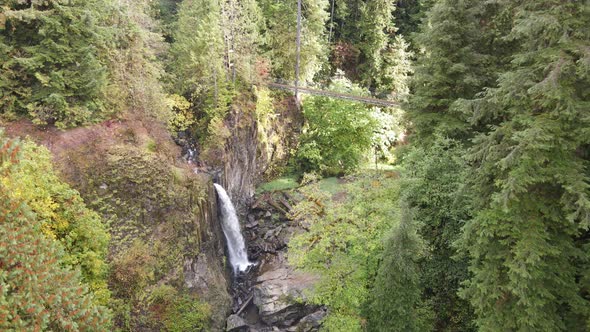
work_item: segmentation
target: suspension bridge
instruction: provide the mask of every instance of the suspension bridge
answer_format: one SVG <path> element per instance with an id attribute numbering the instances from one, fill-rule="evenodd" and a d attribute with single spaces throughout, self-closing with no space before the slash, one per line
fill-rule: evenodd
<path id="1" fill-rule="evenodd" d="M 401 105 L 398 103 L 390 100 L 382 99 L 366 96 L 361 96 L 337 92 L 329 90 L 323 90 L 314 88 L 291 85 L 287 83 L 279 82 L 267 82 L 266 86 L 270 88 L 292 91 L 296 93 L 302 93 L 314 95 L 325 96 L 327 97 L 354 101 L 378 106 L 389 107 L 398 107 Z"/>
<path id="2" fill-rule="evenodd" d="M 293 86 L 288 83 L 280 82 L 267 82 L 266 85 L 271 88 L 293 91 L 297 100 L 299 93 L 309 94 L 354 101 L 373 105 L 389 107 L 400 107 L 399 103 L 389 100 L 363 96 L 348 94 L 327 90 L 323 90 L 307 87 L 299 86 L 301 35 L 301 17 L 302 15 L 301 10 L 302 0 L 298 0 L 297 9 L 297 24 L 296 47 L 295 81 Z M 334 3 L 332 0 L 332 13 L 334 9 Z"/>

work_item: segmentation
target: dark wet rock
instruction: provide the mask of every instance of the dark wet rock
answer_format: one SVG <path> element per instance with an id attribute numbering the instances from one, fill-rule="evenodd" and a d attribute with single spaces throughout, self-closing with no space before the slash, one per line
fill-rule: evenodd
<path id="1" fill-rule="evenodd" d="M 227 326 L 226 327 L 226 331 L 229 332 L 245 332 L 249 330 L 248 325 L 248 324 L 244 319 L 237 315 L 231 315 L 227 318 L 226 322 Z"/>
<path id="2" fill-rule="evenodd" d="M 256 261 L 257 265 L 246 274 L 235 276 L 231 287 L 234 301 L 232 311 L 235 315 L 239 315 L 248 325 L 248 331 L 257 332 L 295 332 L 304 331 L 308 332 L 317 331 L 325 314 L 325 310 L 319 306 L 308 303 L 304 292 L 311 288 L 317 280 L 315 276 L 296 271 L 288 266 L 286 258 L 287 245 L 293 234 L 303 231 L 297 223 L 289 219 L 285 214 L 296 203 L 291 196 L 279 192 L 263 194 L 256 198 L 253 207 L 244 215 L 242 229 L 246 240 L 249 257 L 251 261 Z"/>
<path id="3" fill-rule="evenodd" d="M 252 223 L 254 222 L 256 218 L 254 214 L 250 213 L 247 215 L 248 223 Z"/>
<path id="4" fill-rule="evenodd" d="M 246 226 L 247 229 L 251 229 L 259 226 L 259 222 L 258 220 L 254 220 L 252 221 L 247 223 Z"/>
<path id="5" fill-rule="evenodd" d="M 272 326 L 290 326 L 297 322 L 302 318 L 317 310 L 317 306 L 306 304 L 306 298 L 304 294 L 304 290 L 309 288 L 318 280 L 315 276 L 295 271 L 289 268 L 281 267 L 267 272 L 257 278 L 257 284 L 254 288 L 254 303 L 258 307 L 261 320 L 265 323 Z"/>
<path id="6" fill-rule="evenodd" d="M 326 308 L 320 308 L 320 309 L 304 317 L 298 322 L 296 326 L 293 326 L 287 329 L 288 332 L 306 332 L 317 331 L 321 326 L 323 320 L 327 314 Z"/>

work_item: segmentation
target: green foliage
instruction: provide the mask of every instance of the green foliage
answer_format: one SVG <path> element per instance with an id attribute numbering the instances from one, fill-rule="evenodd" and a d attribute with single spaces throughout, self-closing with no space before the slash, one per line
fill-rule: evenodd
<path id="1" fill-rule="evenodd" d="M 526 331 L 549 330 L 586 330 L 590 310 L 590 302 L 587 291 L 580 283 L 580 277 L 586 272 L 587 252 L 583 251 L 588 242 L 587 232 L 590 225 L 590 183 L 588 147 L 590 143 L 589 92 L 590 83 L 588 55 L 590 6 L 578 2 L 516 1 L 506 4 L 506 8 L 512 15 L 512 30 L 503 38 L 515 41 L 519 46 L 514 50 L 509 68 L 499 76 L 497 87 L 487 89 L 480 98 L 468 104 L 474 111 L 474 121 L 493 125 L 476 138 L 470 157 L 473 165 L 472 186 L 477 193 L 476 208 L 478 212 L 465 226 L 462 248 L 470 259 L 470 271 L 473 275 L 461 294 L 474 305 L 479 328 L 485 331 L 503 329 Z"/>
<path id="2" fill-rule="evenodd" d="M 257 189 L 257 193 L 269 191 L 275 191 L 286 190 L 295 188 L 299 185 L 295 176 L 285 176 L 266 183 L 261 184 Z"/>
<path id="3" fill-rule="evenodd" d="M 395 108 L 393 109 L 383 109 L 375 108 L 371 115 L 373 117 L 376 124 L 372 138 L 372 146 L 376 155 L 375 158 L 379 160 L 384 160 L 388 162 L 393 162 L 395 158 L 393 152 L 396 143 L 402 140 L 405 136 L 403 124 L 403 110 Z"/>
<path id="4" fill-rule="evenodd" d="M 258 49 L 259 11 L 256 2 L 250 0 L 246 1 L 186 0 L 178 6 L 178 20 L 175 27 L 174 40 L 171 47 L 171 59 L 168 70 L 174 75 L 171 89 L 185 97 L 192 105 L 191 110 L 195 119 L 195 125 L 191 128 L 201 142 L 210 145 L 217 144 L 224 139 L 224 120 L 230 105 L 239 91 L 240 83 L 249 83 L 257 79 L 254 68 Z"/>
<path id="5" fill-rule="evenodd" d="M 368 177 L 357 179 L 345 187 L 346 201 L 340 202 L 330 200 L 325 192 L 321 191 L 317 185 L 312 185 L 301 190 L 307 198 L 295 206 L 291 213 L 293 218 L 304 220 L 310 230 L 292 238 L 289 245 L 289 262 L 295 266 L 319 275 L 321 279 L 311 295 L 311 302 L 327 305 L 331 312 L 322 325 L 326 331 L 363 331 L 363 311 L 367 302 L 370 298 L 374 277 L 377 273 L 383 250 L 382 236 L 395 224 L 398 215 L 396 201 L 399 194 L 399 184 L 394 178 L 382 177 L 374 178 Z"/>
<path id="6" fill-rule="evenodd" d="M 368 86 L 375 86 L 375 81 L 379 82 L 381 74 L 384 68 L 383 54 L 389 43 L 389 35 L 394 32 L 394 27 L 392 13 L 395 8 L 395 2 L 388 0 L 370 0 L 365 2 L 361 2 L 360 13 L 361 16 L 358 24 L 358 28 L 360 33 L 360 39 L 359 47 L 362 52 L 362 64 L 368 68 L 364 70 L 362 77 Z"/>
<path id="7" fill-rule="evenodd" d="M 412 219 L 411 212 L 408 207 L 403 207 L 400 223 L 394 226 L 390 236 L 386 241 L 383 257 L 375 282 L 369 307 L 368 331 L 382 332 L 393 331 L 405 332 L 418 331 L 427 331 L 432 330 L 430 319 L 432 315 L 422 302 L 422 291 L 420 283 L 421 274 L 419 260 L 425 255 L 425 246 L 418 232 L 418 228 Z"/>
<path id="8" fill-rule="evenodd" d="M 473 331 L 473 310 L 467 302 L 459 298 L 457 293 L 461 283 L 468 279 L 467 259 L 456 259 L 457 253 L 453 244 L 460 238 L 464 224 L 471 218 L 473 207 L 469 191 L 466 187 L 468 166 L 464 157 L 466 150 L 459 142 L 439 137 L 432 146 L 413 149 L 403 156 L 404 178 L 402 186 L 404 201 L 413 211 L 414 218 L 420 226 L 418 230 L 426 247 L 426 254 L 418 260 L 420 271 L 420 284 L 423 298 L 431 305 L 434 316 L 434 328 L 438 331 Z"/>
<path id="9" fill-rule="evenodd" d="M 207 304 L 195 299 L 188 295 L 184 295 L 176 299 L 167 313 L 167 317 L 164 321 L 164 325 L 167 331 L 174 332 L 195 331 L 200 332 L 209 331 L 209 318 L 211 314 L 211 309 Z"/>
<path id="10" fill-rule="evenodd" d="M 106 56 L 110 74 L 109 81 L 109 101 L 115 110 L 124 110 L 136 117 L 140 114 L 150 120 L 155 119 L 160 122 L 165 123 L 171 121 L 172 113 L 161 83 L 165 73 L 162 63 L 157 58 L 162 52 L 167 50 L 159 31 L 160 23 L 153 18 L 154 0 L 119 0 L 115 3 L 111 0 L 102 0 L 105 2 L 100 10 L 105 17 L 105 25 L 117 27 L 109 30 L 110 34 L 106 39 L 112 39 L 115 45 L 109 48 Z"/>
<path id="11" fill-rule="evenodd" d="M 77 191 L 73 190 L 69 185 L 61 181 L 54 172 L 51 161 L 52 156 L 48 150 L 30 141 L 25 141 L 22 145 L 22 156 L 20 161 L 8 176 L 0 177 L 0 184 L 6 188 L 13 199 L 17 199 L 27 204 L 34 213 L 44 235 L 51 239 L 58 241 L 65 253 L 59 262 L 72 268 L 81 268 L 82 278 L 90 287 L 100 304 L 106 304 L 110 296 L 107 288 L 106 279 L 107 266 L 105 262 L 109 237 L 107 230 L 97 213 L 87 208 Z"/>
<path id="12" fill-rule="evenodd" d="M 404 100 L 408 93 L 407 77 L 412 72 L 410 60 L 412 53 L 408 51 L 409 45 L 405 40 L 404 36 L 397 34 L 392 14 L 396 8 L 396 1 L 378 0 L 361 1 L 351 0 L 339 0 L 334 2 L 334 14 L 331 19 L 332 24 L 330 37 L 336 42 L 332 48 L 332 62 L 333 70 L 344 70 L 349 78 L 356 82 L 361 80 L 365 86 L 379 94 L 388 95 L 399 100 Z"/>
<path id="13" fill-rule="evenodd" d="M 492 86 L 497 76 L 497 69 L 505 60 L 503 54 L 508 48 L 504 40 L 492 37 L 503 28 L 503 22 L 499 21 L 493 25 L 481 25 L 499 12 L 494 3 L 477 0 L 446 0 L 436 2 L 429 12 L 421 33 L 414 38 L 423 52 L 418 60 L 412 85 L 414 91 L 407 108 L 408 119 L 411 123 L 416 144 L 430 145 L 438 135 L 461 139 L 467 139 L 472 136 L 468 120 L 469 112 L 461 107 L 460 98 L 473 98 L 486 86 Z"/>
<path id="14" fill-rule="evenodd" d="M 590 7 L 580 2 L 528 1 L 495 2 L 481 1 L 438 1 L 430 12 L 422 33 L 416 39 L 425 50 L 416 72 L 415 93 L 410 102 L 409 115 L 415 135 L 413 144 L 436 147 L 419 157 L 440 166 L 422 167 L 411 185 L 409 198 L 415 202 L 417 220 L 424 220 L 422 235 L 441 255 L 432 255 L 431 263 L 440 262 L 441 266 L 430 271 L 451 269 L 458 278 L 444 279 L 426 269 L 426 278 L 454 285 L 463 278 L 462 260 L 467 259 L 469 274 L 459 294 L 473 306 L 477 328 L 483 331 L 511 330 L 534 331 L 587 330 L 590 310 L 586 279 L 582 277 L 588 270 L 587 248 L 590 210 L 588 136 L 589 65 L 587 52 L 590 36 L 587 30 Z M 445 142 L 444 136 L 454 137 L 469 148 L 467 162 L 455 158 L 466 153 L 449 146 L 440 151 L 435 142 Z M 441 300 L 445 293 L 433 286 L 433 303 L 437 316 L 448 312 L 449 304 Z M 448 258 L 455 254 L 449 243 L 456 239 L 462 257 L 453 264 Z M 455 317 L 468 317 L 465 310 L 451 314 Z M 440 176 L 454 169 L 455 175 Z M 466 201 L 465 192 L 472 196 Z"/>
<path id="15" fill-rule="evenodd" d="M 5 186 L 0 186 L 0 268 L 0 329 L 9 331 L 16 330 L 103 331 L 109 330 L 110 320 L 109 312 L 96 304 L 92 296 L 81 283 L 81 279 L 78 274 L 60 264 L 63 254 L 57 243 L 43 234 L 41 228 L 42 224 L 21 198 L 17 197 Z M 2 177 L 10 177 L 16 163 L 20 160 L 18 142 L 2 139 L 0 154 L 0 169 Z"/>
<path id="16" fill-rule="evenodd" d="M 397 34 L 400 34 L 411 40 L 413 34 L 419 30 L 421 21 L 425 18 L 426 14 L 435 2 L 434 0 L 397 0 L 396 4 L 396 8 L 393 14 L 395 23 L 397 28 Z"/>
<path id="17" fill-rule="evenodd" d="M 98 48 L 105 43 L 100 25 L 98 9 L 104 1 L 96 0 L 76 0 L 67 2 L 55 0 L 43 1 L 35 0 L 27 2 L 10 0 L 3 7 L 4 29 L 0 29 L 0 57 L 3 61 L 0 71 L 0 107 L 4 116 L 27 115 L 37 124 L 53 123 L 62 128 L 85 124 L 101 119 L 106 112 L 105 107 L 104 95 L 107 82 L 107 70 L 101 61 Z"/>
<path id="18" fill-rule="evenodd" d="M 270 161 L 276 152 L 276 145 L 280 142 L 280 137 L 274 128 L 278 115 L 274 110 L 273 99 L 268 89 L 264 88 L 259 88 L 255 86 L 254 90 L 256 97 L 256 110 L 255 110 L 258 135 L 259 152 L 261 153 L 266 160 Z"/>
<path id="19" fill-rule="evenodd" d="M 383 62 L 378 72 L 378 91 L 382 91 L 389 94 L 391 99 L 399 101 L 406 101 L 409 93 L 409 76 L 413 73 L 411 59 L 413 53 L 408 50 L 409 45 L 402 36 L 398 35 L 395 38 L 383 52 Z"/>
<path id="20" fill-rule="evenodd" d="M 255 67 L 259 51 L 259 46 L 262 42 L 262 37 L 259 32 L 263 25 L 262 13 L 256 0 L 226 0 L 221 2 L 221 26 L 229 50 L 226 50 L 227 62 L 227 67 L 233 82 L 239 79 L 245 82 L 254 82 L 257 78 L 257 73 Z"/>
<path id="21" fill-rule="evenodd" d="M 137 296 L 138 292 L 147 286 L 154 278 L 154 273 L 156 262 L 155 256 L 150 247 L 140 240 L 136 240 L 129 248 L 113 259 L 112 263 L 111 282 L 115 287 L 116 295 L 120 297 L 132 298 Z"/>
<path id="22" fill-rule="evenodd" d="M 350 172 L 358 167 L 370 148 L 372 135 L 376 125 L 370 115 L 370 109 L 365 105 L 358 103 L 326 97 L 314 96 L 305 100 L 303 105 L 306 124 L 300 139 L 300 146 L 295 156 L 296 163 L 302 172 L 316 171 L 326 175 L 336 175 Z M 338 79 L 331 85 L 332 90 L 345 93 L 360 94 L 364 93 L 361 89 L 353 85 L 347 79 Z"/>
<path id="23" fill-rule="evenodd" d="M 173 115 L 170 119 L 168 124 L 170 129 L 173 133 L 187 130 L 191 125 L 195 124 L 195 120 L 194 115 L 190 110 L 191 103 L 185 98 L 179 95 L 174 94 L 167 97 L 169 106 L 173 109 Z"/>
<path id="24" fill-rule="evenodd" d="M 297 1 L 290 1 L 261 0 L 260 3 L 265 19 L 264 41 L 263 48 L 272 64 L 272 72 L 275 77 L 287 80 L 295 80 L 296 51 L 297 13 Z M 326 33 L 325 24 L 328 18 L 328 0 L 302 0 L 302 30 L 300 64 L 300 75 L 299 80 L 303 82 L 312 81 L 315 75 L 322 69 L 327 59 L 327 48 L 325 44 L 325 37 Z"/>
<path id="25" fill-rule="evenodd" d="M 206 121 L 204 128 L 206 130 L 208 123 L 214 118 L 219 116 L 224 117 L 228 102 L 225 97 L 228 92 L 228 79 L 226 75 L 223 61 L 224 57 L 224 39 L 223 31 L 219 28 L 221 24 L 221 8 L 217 0 L 185 0 L 178 6 L 178 18 L 175 29 L 174 40 L 170 50 L 173 60 L 170 64 L 172 72 L 175 76 L 174 90 L 185 96 L 194 106 L 198 107 L 205 113 Z"/>

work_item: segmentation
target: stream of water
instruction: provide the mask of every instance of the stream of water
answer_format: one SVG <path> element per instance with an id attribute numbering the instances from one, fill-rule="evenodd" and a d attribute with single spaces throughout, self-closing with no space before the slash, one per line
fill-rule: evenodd
<path id="1" fill-rule="evenodd" d="M 241 232 L 239 223 L 235 208 L 224 188 L 218 184 L 214 184 L 216 190 L 219 198 L 221 214 L 222 227 L 226 240 L 228 248 L 229 260 L 235 273 L 244 271 L 253 264 L 248 259 L 244 238 Z"/>

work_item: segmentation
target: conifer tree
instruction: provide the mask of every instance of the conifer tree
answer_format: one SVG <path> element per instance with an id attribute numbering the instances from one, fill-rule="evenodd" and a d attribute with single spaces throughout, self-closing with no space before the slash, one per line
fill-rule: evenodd
<path id="1" fill-rule="evenodd" d="M 263 23 L 260 8 L 255 0 L 224 0 L 222 4 L 221 26 L 224 32 L 224 38 L 226 46 L 226 63 L 232 82 L 238 78 L 246 82 L 251 82 L 256 79 L 254 67 L 258 56 L 258 49 L 260 42 L 260 30 Z"/>
<path id="2" fill-rule="evenodd" d="M 411 58 L 413 53 L 409 51 L 409 45 L 402 36 L 398 35 L 394 39 L 383 53 L 383 64 L 379 78 L 379 82 L 378 91 L 382 91 L 389 94 L 390 98 L 402 101 L 406 101 L 409 94 L 409 79 L 412 72 L 412 63 Z"/>
<path id="3" fill-rule="evenodd" d="M 468 278 L 467 259 L 456 259 L 457 251 L 453 244 L 460 238 L 463 225 L 471 218 L 471 197 L 464 183 L 467 176 L 468 166 L 464 158 L 466 150 L 459 142 L 439 137 L 430 147 L 416 147 L 404 157 L 403 162 L 406 175 L 403 182 L 404 200 L 413 210 L 415 221 L 420 224 L 419 233 L 424 240 L 428 254 L 418 260 L 421 272 L 420 279 L 424 299 L 430 303 L 434 316 L 434 326 L 436 331 L 474 331 L 473 311 L 469 303 L 458 296 L 460 285 Z"/>
<path id="4" fill-rule="evenodd" d="M 61 254 L 53 241 L 47 238 L 41 233 L 40 226 L 35 216 L 23 201 L 13 198 L 4 186 L 0 187 L 0 330 L 11 331 L 38 331 L 42 330 L 65 331 L 107 331 L 109 327 L 109 315 L 105 309 L 94 304 L 92 298 L 81 284 L 78 274 L 60 266 L 59 261 Z M 0 138 L 0 174 L 8 177 L 13 166 L 19 159 L 19 146 L 16 142 Z"/>
<path id="5" fill-rule="evenodd" d="M 466 139 L 471 135 L 468 120 L 468 114 L 461 109 L 458 100 L 473 98 L 486 86 L 491 86 L 497 76 L 495 64 L 500 60 L 490 52 L 503 47 L 502 42 L 492 37 L 498 27 L 486 24 L 498 10 L 495 4 L 489 4 L 481 0 L 443 0 L 435 3 L 422 26 L 422 32 L 414 38 L 424 53 L 419 55 L 412 84 L 413 95 L 407 108 L 407 113 L 415 143 L 429 145 L 438 134 L 453 138 Z"/>
<path id="6" fill-rule="evenodd" d="M 401 332 L 424 331 L 430 330 L 429 324 L 430 316 L 429 311 L 422 302 L 421 296 L 422 290 L 420 284 L 420 273 L 418 261 L 424 254 L 424 244 L 418 233 L 409 209 L 406 205 L 402 210 L 402 215 L 398 225 L 394 226 L 390 236 L 386 241 L 383 257 L 372 293 L 372 298 L 369 308 L 369 313 L 368 331 L 383 332 Z"/>
<path id="7" fill-rule="evenodd" d="M 172 72 L 176 74 L 177 90 L 193 99 L 201 93 L 215 98 L 219 98 L 219 89 L 224 86 L 227 81 L 226 73 L 224 67 L 224 40 L 223 32 L 220 28 L 221 24 L 221 8 L 218 0 L 185 0 L 179 5 L 177 22 L 171 52 L 174 59 L 172 63 Z"/>
<path id="8" fill-rule="evenodd" d="M 0 106 L 3 116 L 11 116 L 27 114 L 38 124 L 54 123 L 59 127 L 66 127 L 89 123 L 99 118 L 105 110 L 104 103 L 104 91 L 106 84 L 107 70 L 100 60 L 97 45 L 101 45 L 100 32 L 96 17 L 100 17 L 97 10 L 101 0 L 74 0 L 70 1 L 48 0 L 38 0 L 26 1 L 8 0 L 2 8 L 0 31 L 0 57 L 4 57 L 0 71 Z"/>
<path id="9" fill-rule="evenodd" d="M 380 78 L 385 66 L 383 55 L 388 46 L 390 41 L 390 37 L 395 31 L 392 14 L 395 8 L 394 2 L 389 0 L 368 0 L 362 7 L 359 30 L 361 37 L 359 47 L 362 52 L 363 59 L 361 61 L 366 68 L 363 74 L 363 78 L 367 86 L 373 87 L 380 83 Z"/>
<path id="10" fill-rule="evenodd" d="M 412 35 L 419 30 L 420 24 L 425 17 L 428 11 L 434 3 L 434 0 L 396 0 L 396 11 L 393 13 L 396 26 L 398 30 L 397 33 L 405 36 L 408 40 L 412 41 Z"/>
<path id="11" fill-rule="evenodd" d="M 278 78 L 288 80 L 293 80 L 295 75 L 296 51 L 297 1 L 260 0 L 261 6 L 265 16 L 264 47 L 272 64 L 273 75 Z M 302 0 L 302 30 L 301 45 L 300 82 L 312 81 L 315 75 L 322 69 L 327 59 L 326 34 L 326 23 L 328 19 L 328 0 Z"/>
<path id="12" fill-rule="evenodd" d="M 473 276 L 461 294 L 471 302 L 477 315 L 477 323 L 481 331 L 513 330 L 518 331 L 582 331 L 590 328 L 590 300 L 584 275 L 587 271 L 588 230 L 590 226 L 590 176 L 589 172 L 590 120 L 590 64 L 588 52 L 590 48 L 590 7 L 582 2 L 541 0 L 537 1 L 520 0 L 503 3 L 512 14 L 513 29 L 503 38 L 517 42 L 510 66 L 500 77 L 496 88 L 488 89 L 482 97 L 473 103 L 474 120 L 492 125 L 488 131 L 478 136 L 471 154 L 473 166 L 473 188 L 478 192 L 475 218 L 467 223 L 460 245 L 470 258 L 470 270 Z"/>

